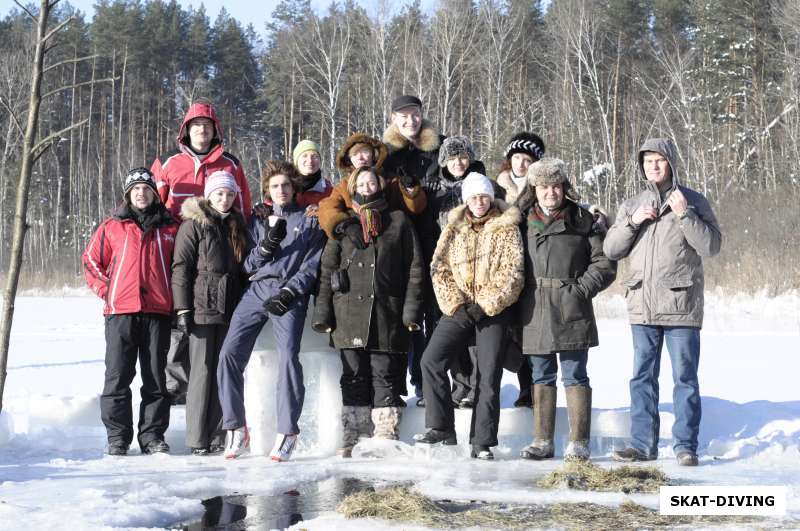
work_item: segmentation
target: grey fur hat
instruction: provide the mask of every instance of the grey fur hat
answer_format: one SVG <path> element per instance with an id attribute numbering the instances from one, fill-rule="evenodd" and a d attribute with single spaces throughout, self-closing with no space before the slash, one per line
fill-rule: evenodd
<path id="1" fill-rule="evenodd" d="M 530 185 L 534 187 L 547 185 L 562 184 L 565 196 L 574 201 L 578 201 L 581 197 L 573 188 L 569 180 L 565 167 L 565 163 L 560 159 L 548 157 L 535 162 L 528 167 L 527 174 L 527 178 Z"/>
<path id="2" fill-rule="evenodd" d="M 467 137 L 462 135 L 455 135 L 446 138 L 442 143 L 439 152 L 439 157 L 438 162 L 440 167 L 445 167 L 448 159 L 459 154 L 466 153 L 471 163 L 476 160 L 473 145 Z"/>

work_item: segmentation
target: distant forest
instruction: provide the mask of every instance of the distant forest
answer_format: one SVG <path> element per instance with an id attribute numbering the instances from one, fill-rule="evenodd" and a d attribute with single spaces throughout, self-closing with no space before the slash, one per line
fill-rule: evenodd
<path id="1" fill-rule="evenodd" d="M 122 175 L 129 167 L 145 165 L 174 146 L 179 122 L 190 102 L 211 100 L 222 120 L 228 149 L 241 159 L 255 196 L 260 169 L 269 158 L 287 158 L 297 140 L 308 137 L 321 144 L 325 172 L 335 181 L 334 153 L 349 134 L 358 130 L 380 137 L 388 121 L 390 100 L 402 93 L 416 94 L 424 101 L 424 114 L 446 134 L 465 134 L 472 139 L 491 176 L 496 175 L 505 143 L 516 132 L 529 129 L 544 137 L 547 155 L 563 158 L 583 199 L 614 211 L 620 201 L 642 188 L 634 154 L 645 137 L 672 136 L 679 148 L 682 183 L 707 194 L 722 222 L 723 255 L 710 261 L 709 284 L 751 290 L 767 287 L 771 292 L 800 287 L 800 221 L 798 167 L 800 149 L 800 2 L 789 0 L 551 0 L 545 9 L 539 0 L 442 0 L 428 13 L 417 2 L 398 8 L 386 0 L 369 12 L 351 0 L 332 3 L 323 13 L 314 13 L 308 0 L 282 0 L 265 28 L 246 27 L 223 11 L 212 21 L 204 9 L 186 9 L 174 1 L 98 0 L 92 21 L 79 14 L 51 44 L 46 66 L 39 138 L 84 122 L 57 139 L 34 168 L 24 266 L 29 285 L 78 279 L 80 255 L 91 232 L 120 200 Z M 30 18 L 15 8 L 0 23 L 0 265 L 6 269 L 28 94 L 34 29 Z M 50 26 L 77 13 L 65 2 Z"/>

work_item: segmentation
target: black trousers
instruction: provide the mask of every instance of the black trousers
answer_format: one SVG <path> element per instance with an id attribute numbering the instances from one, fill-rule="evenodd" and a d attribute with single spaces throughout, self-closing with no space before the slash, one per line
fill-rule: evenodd
<path id="1" fill-rule="evenodd" d="M 474 333 L 476 342 L 477 385 L 475 391 L 475 404 L 472 414 L 469 443 L 488 446 L 496 446 L 500 409 L 499 397 L 505 347 L 508 312 L 504 311 L 499 315 L 485 318 L 476 325 L 465 324 L 446 315 L 440 320 L 424 354 L 421 365 L 423 377 L 423 392 L 426 399 L 426 427 L 449 431 L 454 431 L 454 414 L 447 371 L 452 362 L 466 347 Z"/>
<path id="2" fill-rule="evenodd" d="M 105 382 L 100 401 L 101 417 L 106 429 L 109 443 L 122 442 L 129 445 L 133 440 L 132 397 L 130 386 L 136 374 L 136 362 L 138 357 L 142 381 L 137 442 L 143 446 L 155 439 L 162 439 L 169 425 L 170 403 L 166 389 L 164 369 L 170 338 L 170 318 L 163 315 L 138 313 L 106 316 L 105 321 L 106 353 L 105 358 Z"/>
<path id="3" fill-rule="evenodd" d="M 195 325 L 191 329 L 189 336 L 189 356 L 192 369 L 190 373 L 186 401 L 186 446 L 192 448 L 205 448 L 212 444 L 224 444 L 225 435 L 222 429 L 222 414 L 217 381 L 217 370 L 220 351 L 228 329 L 227 325 Z"/>
<path id="4" fill-rule="evenodd" d="M 406 358 L 404 354 L 399 353 L 371 351 L 363 349 L 343 349 L 339 351 L 342 364 L 342 375 L 340 379 L 343 406 L 402 407 L 406 405 L 401 396 L 405 390 Z"/>

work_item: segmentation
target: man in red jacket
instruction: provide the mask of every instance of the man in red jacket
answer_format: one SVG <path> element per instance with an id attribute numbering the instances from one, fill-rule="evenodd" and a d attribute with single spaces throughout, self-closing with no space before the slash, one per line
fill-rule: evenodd
<path id="1" fill-rule="evenodd" d="M 233 175 L 239 188 L 234 205 L 248 220 L 252 213 L 251 194 L 243 169 L 238 159 L 223 149 L 223 129 L 212 106 L 208 103 L 198 102 L 190 106 L 179 129 L 176 149 L 156 159 L 151 166 L 161 201 L 176 220 L 180 218 L 181 204 L 189 197 L 203 197 L 206 177 L 221 170 Z M 174 402 L 182 403 L 187 389 L 189 368 L 187 352 L 188 337 L 176 329 L 172 333 L 166 368 L 167 388 Z"/>
<path id="2" fill-rule="evenodd" d="M 88 285 L 104 302 L 106 348 L 105 359 L 105 383 L 100 402 L 101 417 L 107 431 L 109 455 L 125 455 L 133 439 L 131 384 L 136 373 L 136 361 L 138 357 L 142 382 L 140 411 L 137 437 L 142 453 L 167 453 L 170 447 L 163 440 L 169 421 L 170 405 L 166 387 L 164 370 L 169 343 L 170 319 L 172 303 L 170 267 L 178 225 L 158 198 L 155 181 L 147 168 L 135 168 L 128 173 L 124 186 L 124 202 L 94 233 L 83 255 L 84 274 Z"/>

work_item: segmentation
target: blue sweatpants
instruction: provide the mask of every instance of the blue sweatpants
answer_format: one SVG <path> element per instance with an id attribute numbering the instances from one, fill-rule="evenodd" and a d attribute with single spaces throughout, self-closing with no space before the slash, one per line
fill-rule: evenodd
<path id="1" fill-rule="evenodd" d="M 277 432 L 284 434 L 299 434 L 298 421 L 302 411 L 305 390 L 302 367 L 299 360 L 300 343 L 307 309 L 307 297 L 299 297 L 291 303 L 289 311 L 281 316 L 270 315 L 264 307 L 264 298 L 251 285 L 233 313 L 228 332 L 221 349 L 217 374 L 220 399 L 223 413 L 223 430 L 235 429 L 246 425 L 244 402 L 244 372 L 253 350 L 257 338 L 267 321 L 271 318 L 279 359 L 276 395 L 277 413 Z"/>

